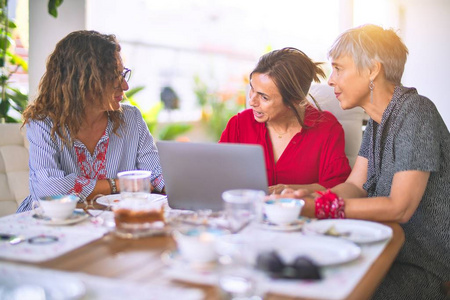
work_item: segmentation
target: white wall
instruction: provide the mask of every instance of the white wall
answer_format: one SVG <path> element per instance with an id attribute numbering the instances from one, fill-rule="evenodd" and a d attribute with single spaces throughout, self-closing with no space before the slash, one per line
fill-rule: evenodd
<path id="1" fill-rule="evenodd" d="M 428 97 L 435 103 L 448 127 L 450 127 L 450 106 L 447 78 L 447 74 L 450 69 L 450 60 L 447 56 L 450 52 L 450 20 L 448 16 L 450 12 L 450 0 L 393 0 L 399 7 L 399 33 L 408 47 L 410 52 L 406 66 L 403 82 L 404 86 L 415 86 L 421 94 Z M 29 0 L 30 22 L 29 76 L 31 100 L 37 89 L 39 81 L 45 70 L 45 62 L 57 42 L 68 33 L 74 30 L 86 28 L 86 0 L 65 0 L 59 10 L 59 15 L 56 20 L 48 14 L 47 9 L 48 0 Z M 350 5 L 351 0 L 339 0 L 342 6 Z M 125 16 L 120 22 L 127 20 Z M 345 23 L 340 25 L 345 28 Z"/>
<path id="2" fill-rule="evenodd" d="M 401 35 L 409 50 L 409 55 L 403 78 L 403 85 L 416 87 L 419 93 L 427 97 L 435 103 L 448 128 L 450 128 L 450 95 L 448 74 L 450 69 L 450 61 L 449 57 L 450 51 L 450 1 L 446 0 L 402 0 L 401 3 L 403 14 L 401 24 Z"/>
<path id="3" fill-rule="evenodd" d="M 56 43 L 69 33 L 75 30 L 85 29 L 85 0 L 64 0 L 62 5 L 58 8 L 58 16 L 56 19 L 49 14 L 47 8 L 48 0 L 29 0 L 29 67 L 29 90 L 30 100 L 33 100 L 38 88 L 39 81 L 45 71 L 45 67 L 47 58 L 55 48 Z"/>

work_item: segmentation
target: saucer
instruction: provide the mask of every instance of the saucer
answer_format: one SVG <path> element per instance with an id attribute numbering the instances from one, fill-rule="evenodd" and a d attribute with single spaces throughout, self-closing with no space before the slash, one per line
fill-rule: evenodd
<path id="1" fill-rule="evenodd" d="M 96 203 L 106 206 L 116 206 L 122 201 L 121 196 L 120 194 L 112 194 L 114 195 L 109 195 L 100 197 L 96 199 Z M 149 194 L 148 197 L 148 201 L 156 203 L 157 202 L 166 200 L 167 202 L 167 197 L 166 195 L 154 194 Z"/>
<path id="2" fill-rule="evenodd" d="M 179 269 L 189 270 L 201 273 L 208 273 L 216 269 L 218 265 L 217 261 L 205 262 L 190 262 L 184 259 L 181 255 L 177 250 L 167 250 L 162 253 L 161 258 L 164 264 Z"/>
<path id="3" fill-rule="evenodd" d="M 66 219 L 60 220 L 55 220 L 45 216 L 34 214 L 32 217 L 38 220 L 43 224 L 48 225 L 68 225 L 77 223 L 82 221 L 88 218 L 89 217 L 85 212 L 81 211 L 74 211 L 73 214 Z"/>
<path id="4" fill-rule="evenodd" d="M 306 222 L 304 219 L 298 219 L 292 223 L 284 225 L 280 225 L 272 223 L 266 220 L 259 224 L 260 228 L 269 230 L 280 231 L 296 231 L 301 229 Z"/>

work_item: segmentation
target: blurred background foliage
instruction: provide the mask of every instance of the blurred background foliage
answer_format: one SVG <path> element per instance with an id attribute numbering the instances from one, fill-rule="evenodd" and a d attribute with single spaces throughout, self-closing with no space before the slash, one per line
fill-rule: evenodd
<path id="1" fill-rule="evenodd" d="M 127 100 L 131 105 L 138 107 L 141 111 L 144 120 L 148 126 L 149 130 L 156 139 L 161 140 L 173 140 L 192 129 L 192 125 L 185 123 L 180 122 L 178 123 L 162 124 L 158 123 L 158 116 L 160 112 L 164 109 L 164 102 L 162 101 L 158 102 L 145 112 L 134 99 L 133 96 L 137 93 L 141 91 L 146 87 L 142 86 L 139 86 L 129 90 L 125 93 Z"/>
<path id="2" fill-rule="evenodd" d="M 198 104 L 202 109 L 202 116 L 201 118 L 213 140 L 218 141 L 230 118 L 247 107 L 246 106 L 246 88 L 248 85 L 248 81 L 245 77 L 242 82 L 238 82 L 238 87 L 221 91 L 210 87 L 197 74 L 194 78 L 194 92 L 196 96 Z"/>

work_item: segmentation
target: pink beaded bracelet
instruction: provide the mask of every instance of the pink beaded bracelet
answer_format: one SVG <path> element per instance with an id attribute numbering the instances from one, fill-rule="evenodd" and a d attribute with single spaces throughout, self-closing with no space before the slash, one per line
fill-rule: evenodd
<path id="1" fill-rule="evenodd" d="M 341 219 L 345 219 L 345 201 L 336 194 L 332 192 L 329 189 L 325 191 L 317 191 L 317 193 L 321 195 L 315 199 L 315 214 L 316 218 L 321 219 L 326 219 L 330 218 L 337 219 L 337 218 Z"/>

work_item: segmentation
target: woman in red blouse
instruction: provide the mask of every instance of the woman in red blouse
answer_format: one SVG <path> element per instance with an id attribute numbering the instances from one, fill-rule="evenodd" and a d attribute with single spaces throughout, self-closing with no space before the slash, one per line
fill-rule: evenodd
<path id="1" fill-rule="evenodd" d="M 316 109 L 306 98 L 310 87 L 313 80 L 319 82 L 319 76 L 326 77 L 319 63 L 314 62 L 300 50 L 293 48 L 285 48 L 268 53 L 261 57 L 256 67 L 250 75 L 249 108 L 231 118 L 222 134 L 219 142 L 255 144 L 261 145 L 264 150 L 269 188 L 269 193 L 279 193 L 286 188 L 304 189 L 315 191 L 329 188 L 345 181 L 350 173 L 351 169 L 344 151 L 345 146 L 344 133 L 342 126 L 331 113 Z"/>

